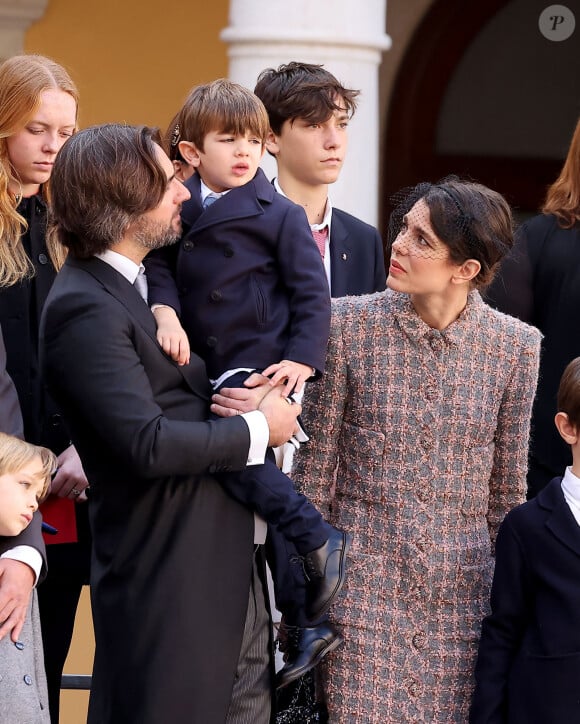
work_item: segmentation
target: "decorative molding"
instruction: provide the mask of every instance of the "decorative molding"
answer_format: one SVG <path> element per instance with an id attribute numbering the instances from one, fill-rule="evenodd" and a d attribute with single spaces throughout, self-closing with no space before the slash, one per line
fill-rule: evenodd
<path id="1" fill-rule="evenodd" d="M 24 38 L 27 28 L 42 17 L 48 4 L 48 0 L 0 0 L 0 59 L 23 52 L 24 46 Z"/>

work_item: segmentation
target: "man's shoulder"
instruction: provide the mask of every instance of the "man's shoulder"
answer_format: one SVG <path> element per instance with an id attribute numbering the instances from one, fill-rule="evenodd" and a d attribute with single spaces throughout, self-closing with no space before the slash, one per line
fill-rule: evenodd
<path id="1" fill-rule="evenodd" d="M 333 223 L 337 220 L 351 231 L 355 231 L 360 234 L 371 236 L 374 238 L 380 234 L 375 227 L 343 210 L 333 207 L 332 212 L 332 217 Z"/>

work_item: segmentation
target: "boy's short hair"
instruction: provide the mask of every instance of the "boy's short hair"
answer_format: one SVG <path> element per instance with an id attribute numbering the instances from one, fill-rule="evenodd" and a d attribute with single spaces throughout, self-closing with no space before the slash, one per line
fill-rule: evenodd
<path id="1" fill-rule="evenodd" d="M 212 131 L 227 133 L 234 135 L 245 135 L 248 131 L 265 143 L 269 129 L 268 116 L 263 104 L 253 92 L 242 86 L 226 79 L 218 79 L 213 82 L 195 87 L 189 93 L 181 109 L 175 118 L 174 132 L 172 134 L 171 145 L 176 146 L 181 141 L 192 142 L 203 153 L 205 136 Z"/>
<path id="2" fill-rule="evenodd" d="M 33 445 L 13 436 L 0 432 L 0 475 L 12 474 L 16 473 L 38 456 L 42 463 L 41 478 L 45 480 L 40 497 L 42 499 L 47 495 L 51 481 L 51 477 L 57 468 L 57 459 L 53 452 L 44 447 Z"/>
<path id="3" fill-rule="evenodd" d="M 558 411 L 567 414 L 569 421 L 575 428 L 580 429 L 580 357 L 576 357 L 566 367 L 560 381 L 557 398 Z"/>
<path id="4" fill-rule="evenodd" d="M 274 134 L 280 135 L 284 121 L 292 122 L 298 118 L 317 123 L 325 122 L 337 110 L 345 110 L 350 117 L 355 113 L 359 91 L 346 88 L 328 71 L 321 65 L 298 62 L 291 62 L 274 69 L 269 67 L 260 73 L 254 91 L 264 104 L 269 116 L 270 126 Z"/>

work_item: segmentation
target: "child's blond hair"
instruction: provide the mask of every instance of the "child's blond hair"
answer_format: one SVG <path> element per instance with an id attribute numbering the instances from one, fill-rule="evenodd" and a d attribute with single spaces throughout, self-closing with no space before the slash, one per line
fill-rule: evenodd
<path id="1" fill-rule="evenodd" d="M 16 473 L 36 458 L 40 458 L 42 465 L 40 476 L 44 481 L 43 489 L 39 498 L 43 499 L 47 494 L 49 489 L 52 475 L 57 467 L 56 456 L 49 449 L 31 444 L 13 436 L 0 432 L 0 475 Z"/>

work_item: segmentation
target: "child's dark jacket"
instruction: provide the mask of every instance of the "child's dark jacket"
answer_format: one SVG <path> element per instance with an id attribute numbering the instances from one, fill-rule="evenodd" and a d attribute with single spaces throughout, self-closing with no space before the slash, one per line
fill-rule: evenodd
<path id="1" fill-rule="evenodd" d="M 484 620 L 476 670 L 476 688 L 470 719 L 471 724 L 496 723 L 523 724 L 578 724 L 580 720 L 580 528 L 564 498 L 560 478 L 555 478 L 534 499 L 511 511 L 501 525 L 496 544 L 496 566 L 491 598 L 492 614 Z"/>
<path id="2" fill-rule="evenodd" d="M 275 191 L 259 169 L 253 180 L 241 187 L 233 189 L 204 211 L 201 204 L 200 177 L 196 174 L 186 183 L 192 198 L 184 204 L 182 214 L 184 233 L 180 243 L 148 255 L 145 261 L 149 286 L 149 302 L 168 304 L 176 310 L 189 337 L 192 349 L 206 361 L 209 376 L 215 378 L 230 368 L 263 368 L 282 359 L 288 359 L 314 367 L 318 372 L 323 372 L 330 319 L 329 291 L 321 258 L 313 239 L 304 210 Z"/>

